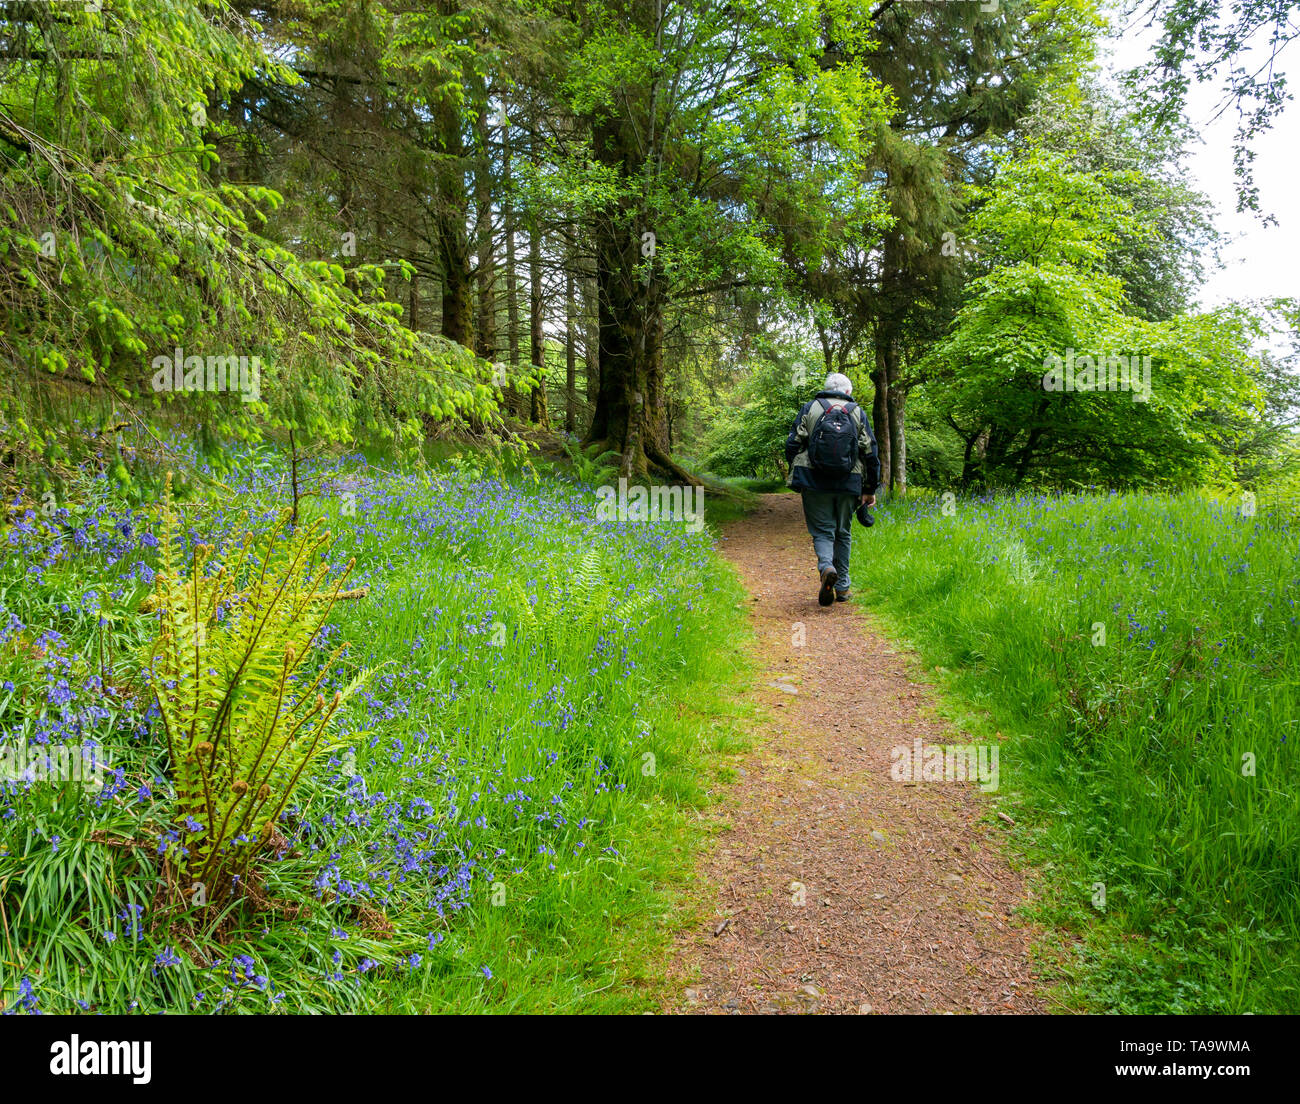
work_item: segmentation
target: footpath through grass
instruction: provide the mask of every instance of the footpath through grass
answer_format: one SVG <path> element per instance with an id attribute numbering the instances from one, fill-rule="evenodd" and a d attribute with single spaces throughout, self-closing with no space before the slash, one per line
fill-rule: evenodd
<path id="1" fill-rule="evenodd" d="M 874 607 L 933 664 L 946 669 L 948 690 L 1002 735 L 1000 807 L 1014 812 L 1050 892 L 1042 918 L 1080 933 L 1079 951 L 1067 965 L 1066 998 L 1091 1009 L 1124 1012 L 1296 1012 L 1300 1007 L 1300 776 L 1296 756 L 1300 732 L 1300 572 L 1294 523 L 1262 509 L 1255 517 L 1198 496 L 1112 495 L 958 501 L 949 516 L 938 498 L 919 499 L 881 509 L 876 528 L 855 540 L 853 574 Z"/>
<path id="2" fill-rule="evenodd" d="M 104 484 L 88 507 L 42 512 L 39 501 L 15 504 L 0 569 L 0 741 L 37 749 L 70 743 L 110 765 L 103 790 L 20 779 L 0 785 L 0 998 L 7 1011 L 631 1011 L 653 1007 L 674 919 L 681 919 L 674 888 L 693 871 L 699 835 L 687 810 L 706 799 L 712 755 L 736 744 L 738 583 L 711 551 L 708 532 L 687 533 L 680 523 L 597 522 L 592 489 L 551 479 L 540 485 L 453 470 L 431 478 L 343 468 L 319 474 L 307 514 L 326 513 L 339 537 L 333 560 L 357 559 L 350 586 L 369 586 L 368 598 L 339 604 L 321 642 L 351 647 L 326 685 L 343 685 L 362 667 L 378 668 L 364 692 L 346 706 L 346 750 L 319 760 L 280 825 L 290 847 L 264 863 L 266 908 L 233 901 L 201 912 L 197 938 L 155 922 L 158 845 L 174 819 L 156 715 L 142 686 L 139 651 L 151 629 L 138 610 L 158 555 L 151 516 L 114 505 Z M 243 531 L 242 512 L 255 530 L 267 526 L 283 502 L 283 485 L 255 475 L 215 507 L 186 509 L 186 556 L 198 542 L 217 544 L 216 560 Z"/>

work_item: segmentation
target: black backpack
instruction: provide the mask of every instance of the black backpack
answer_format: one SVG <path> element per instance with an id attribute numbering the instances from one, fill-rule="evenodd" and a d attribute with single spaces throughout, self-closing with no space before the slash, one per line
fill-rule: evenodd
<path id="1" fill-rule="evenodd" d="M 823 413 L 813 426 L 808 445 L 808 459 L 814 471 L 837 475 L 843 475 L 851 472 L 857 460 L 859 428 L 851 413 L 856 408 L 856 404 L 849 402 L 843 405 L 832 405 L 825 400 L 819 400 L 823 405 Z"/>

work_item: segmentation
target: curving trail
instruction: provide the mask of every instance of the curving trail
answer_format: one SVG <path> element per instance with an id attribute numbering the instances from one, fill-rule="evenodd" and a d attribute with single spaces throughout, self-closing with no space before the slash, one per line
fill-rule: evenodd
<path id="1" fill-rule="evenodd" d="M 989 800 L 973 783 L 910 783 L 890 780 L 891 748 L 898 744 L 966 742 L 932 714 L 930 690 L 909 677 L 910 658 L 872 628 L 853 602 L 819 608 L 815 566 L 797 495 L 764 495 L 759 509 L 727 530 L 719 546 L 747 585 L 763 673 L 755 685 L 774 721 L 740 765 L 738 781 L 709 815 L 716 823 L 716 844 L 700 862 L 715 914 L 679 940 L 683 963 L 695 972 L 670 1012 L 978 1013 L 1047 1011 L 1030 968 L 1031 930 L 1011 915 L 1027 889 L 998 846 L 1003 827 L 992 815 Z M 791 645 L 796 622 L 806 626 L 806 647 Z M 879 540 L 855 524 L 855 542 Z"/>

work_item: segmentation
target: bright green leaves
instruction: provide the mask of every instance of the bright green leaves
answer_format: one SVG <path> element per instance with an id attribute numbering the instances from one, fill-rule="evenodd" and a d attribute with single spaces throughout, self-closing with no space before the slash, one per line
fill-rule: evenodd
<path id="1" fill-rule="evenodd" d="M 363 592 L 343 594 L 346 571 L 331 580 L 326 557 L 331 540 L 321 521 L 291 529 L 287 510 L 271 531 L 257 540 L 249 534 L 223 565 L 209 565 L 211 549 L 200 546 L 186 575 L 176 565 L 176 520 L 170 501 L 170 477 L 162 518 L 161 564 L 150 609 L 159 622 L 150 657 L 152 685 L 167 740 L 170 777 L 176 789 L 177 839 L 167 852 L 181 891 L 196 904 L 223 904 L 239 878 L 246 881 L 251 861 L 275 839 L 277 821 L 309 763 L 332 746 L 326 738 L 333 715 L 365 676 L 328 694 L 321 688 L 336 671 L 342 648 L 310 670 L 301 668 L 338 597 L 364 597 Z"/>
<path id="2" fill-rule="evenodd" d="M 1058 265 L 1081 269 L 1101 267 L 1109 249 L 1122 233 L 1148 235 L 1152 232 L 1136 223 L 1127 202 L 1107 188 L 1104 180 L 1095 174 L 1075 170 L 1063 155 L 1035 150 L 1022 157 L 1004 157 L 998 164 L 997 186 L 989 190 L 986 202 L 972 220 L 971 232 L 992 249 L 1003 263 L 1026 262 L 1035 265 Z"/>
<path id="3" fill-rule="evenodd" d="M 948 337 L 930 349 L 923 363 L 935 384 L 927 389 L 951 424 L 983 450 L 967 476 L 989 484 L 1034 482 L 1070 486 L 1190 485 L 1227 474 L 1228 426 L 1251 421 L 1260 399 L 1246 331 L 1224 316 L 1177 316 L 1165 322 L 1146 321 L 1130 312 L 1121 280 L 1106 270 L 1116 243 L 1152 237 L 1157 229 L 1136 217 L 1129 202 L 1109 188 L 1106 175 L 1073 168 L 1065 157 L 1031 148 L 1019 157 L 1006 159 L 970 225 L 982 252 L 993 264 L 985 275 L 973 281 Z"/>
<path id="4" fill-rule="evenodd" d="M 6 107 L 0 109 L 0 203 L 12 216 L 0 230 L 0 267 L 10 291 L 1 304 L 0 355 L 11 366 L 0 378 L 0 425 L 31 427 L 16 435 L 17 464 L 62 462 L 85 450 L 81 424 L 113 419 L 115 402 L 138 402 L 212 438 L 256 438 L 268 425 L 309 427 L 318 439 L 351 443 L 370 426 L 385 438 L 414 442 L 425 415 L 493 423 L 494 395 L 479 388 L 492 371 L 465 350 L 431 342 L 403 325 L 400 305 L 385 297 L 386 267 L 374 265 L 349 270 L 336 260 L 303 257 L 269 238 L 268 214 L 282 207 L 282 195 L 264 184 L 236 184 L 222 178 L 217 146 L 243 140 L 243 119 L 226 108 L 251 77 L 293 87 L 299 78 L 264 55 L 249 24 L 223 4 L 134 0 L 91 15 L 70 4 L 37 14 L 26 24 L 35 60 L 9 59 L 0 73 Z M 269 367 L 259 405 L 221 390 L 154 391 L 150 385 L 155 357 L 258 357 Z M 409 279 L 411 267 L 394 261 L 392 273 Z"/>
<path id="5" fill-rule="evenodd" d="M 627 277 L 653 299 L 676 300 L 731 280 L 773 288 L 788 281 L 788 251 L 804 264 L 816 265 L 834 241 L 883 214 L 878 189 L 863 184 L 871 141 L 892 110 L 888 94 L 870 75 L 864 56 L 841 48 L 828 55 L 827 38 L 865 50 L 872 30 L 867 11 L 841 3 L 705 3 L 652 5 L 556 5 L 556 15 L 571 21 L 563 97 L 587 138 L 557 151 L 557 169 L 550 177 L 556 204 L 590 213 L 612 243 L 655 234 L 653 248 Z"/>

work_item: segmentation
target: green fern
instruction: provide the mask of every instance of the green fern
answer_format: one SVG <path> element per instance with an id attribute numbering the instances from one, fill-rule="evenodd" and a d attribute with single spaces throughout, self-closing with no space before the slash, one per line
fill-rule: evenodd
<path id="1" fill-rule="evenodd" d="M 514 621 L 527 637 L 538 642 L 546 654 L 554 654 L 563 642 L 586 631 L 605 617 L 610 607 L 611 589 L 605 578 L 601 554 L 594 547 L 586 552 L 574 570 L 567 589 L 555 578 L 544 578 L 539 581 L 537 598 L 532 601 L 518 581 L 510 578 L 500 587 L 506 606 Z"/>
<path id="2" fill-rule="evenodd" d="M 177 838 L 167 856 L 195 903 L 223 899 L 248 869 L 250 861 L 274 839 L 276 822 L 310 761 L 330 748 L 325 737 L 332 717 L 367 674 L 327 700 L 318 687 L 344 649 L 335 650 L 309 685 L 298 686 L 293 678 L 342 590 L 350 565 L 330 588 L 322 591 L 329 569 L 324 553 L 332 539 L 320 520 L 292 531 L 286 509 L 270 533 L 256 541 L 248 534 L 228 564 L 209 572 L 210 547 L 200 545 L 187 576 L 178 571 L 169 476 L 165 490 L 160 558 L 151 605 L 159 624 L 150 652 L 154 689 L 167 741 L 171 776 L 177 795 Z"/>
<path id="3" fill-rule="evenodd" d="M 566 442 L 564 446 L 574 472 L 574 476 L 579 483 L 595 486 L 607 484 L 618 478 L 618 468 L 608 462 L 620 455 L 617 450 L 608 450 L 595 457 L 588 456 L 580 447 Z"/>
<path id="4" fill-rule="evenodd" d="M 619 605 L 615 611 L 616 618 L 626 625 L 635 625 L 639 623 L 644 613 L 652 602 L 652 597 L 648 592 L 643 590 L 635 594 Z"/>
<path id="5" fill-rule="evenodd" d="M 584 625 L 608 609 L 610 597 L 610 587 L 605 580 L 601 555 L 594 547 L 587 550 L 574 573 L 568 596 L 570 611 L 575 623 Z"/>

